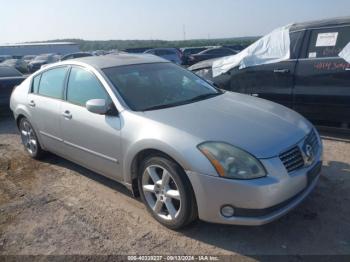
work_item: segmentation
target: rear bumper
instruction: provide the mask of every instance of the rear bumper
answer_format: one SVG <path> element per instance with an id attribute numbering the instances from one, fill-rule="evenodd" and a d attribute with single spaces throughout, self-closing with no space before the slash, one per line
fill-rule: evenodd
<path id="1" fill-rule="evenodd" d="M 218 177 L 208 176 L 192 172 L 187 172 L 189 178 L 193 186 L 197 202 L 199 218 L 202 220 L 215 223 L 256 226 L 266 224 L 275 220 L 286 214 L 302 202 L 312 191 L 315 187 L 319 178 L 322 162 L 318 161 L 313 166 L 303 169 L 292 175 L 286 174 L 286 176 L 282 175 L 277 179 L 273 177 L 268 177 L 260 179 L 244 181 L 231 180 Z M 235 212 L 232 217 L 224 217 L 220 211 L 223 205 L 229 205 L 233 207 Z"/>

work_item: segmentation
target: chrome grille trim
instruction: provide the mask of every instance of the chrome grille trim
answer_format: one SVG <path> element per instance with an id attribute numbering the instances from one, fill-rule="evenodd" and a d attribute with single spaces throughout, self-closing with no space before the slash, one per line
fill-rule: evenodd
<path id="1" fill-rule="evenodd" d="M 288 172 L 289 173 L 290 173 L 301 168 L 305 166 L 305 163 L 302 150 L 303 145 L 308 144 L 312 145 L 314 155 L 316 156 L 318 152 L 320 147 L 317 135 L 314 129 L 312 129 L 302 142 L 288 150 L 280 154 L 279 157 Z"/>
<path id="2" fill-rule="evenodd" d="M 300 168 L 304 166 L 304 160 L 300 149 L 299 146 L 296 146 L 291 149 L 286 151 L 279 156 L 282 162 L 289 173 Z"/>

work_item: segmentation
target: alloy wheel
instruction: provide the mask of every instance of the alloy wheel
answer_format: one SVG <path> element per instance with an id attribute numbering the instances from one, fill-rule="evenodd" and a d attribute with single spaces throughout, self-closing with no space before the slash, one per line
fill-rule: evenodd
<path id="1" fill-rule="evenodd" d="M 156 165 L 149 165 L 145 170 L 143 174 L 142 181 L 142 189 L 147 203 L 156 215 L 163 219 L 170 221 L 175 219 L 179 215 L 181 208 L 181 197 L 179 189 L 175 181 L 170 172 L 163 167 Z"/>
<path id="2" fill-rule="evenodd" d="M 35 155 L 37 153 L 38 147 L 38 143 L 33 129 L 29 122 L 25 120 L 22 120 L 20 124 L 20 132 L 22 141 L 26 149 L 31 155 Z"/>

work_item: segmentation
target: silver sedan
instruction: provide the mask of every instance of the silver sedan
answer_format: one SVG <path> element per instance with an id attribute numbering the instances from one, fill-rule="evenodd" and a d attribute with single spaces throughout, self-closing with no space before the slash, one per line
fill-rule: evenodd
<path id="1" fill-rule="evenodd" d="M 298 205 L 314 188 L 318 179 L 321 166 L 322 144 L 318 133 L 310 123 L 297 113 L 280 105 L 246 95 L 221 91 L 192 73 L 163 59 L 150 55 L 135 55 L 122 54 L 115 56 L 88 57 L 57 63 L 44 68 L 29 77 L 12 92 L 11 106 L 26 150 L 32 158 L 41 158 L 47 150 L 123 184 L 136 196 L 140 195 L 145 205 L 154 218 L 167 227 L 177 229 L 186 225 L 198 218 L 209 222 L 245 225 L 261 225 L 277 219 Z"/>

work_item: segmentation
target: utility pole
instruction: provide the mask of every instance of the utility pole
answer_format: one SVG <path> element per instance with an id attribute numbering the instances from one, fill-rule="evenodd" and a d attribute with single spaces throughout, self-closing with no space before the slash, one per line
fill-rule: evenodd
<path id="1" fill-rule="evenodd" d="M 183 24 L 183 40 L 186 41 L 186 31 L 185 24 Z"/>

